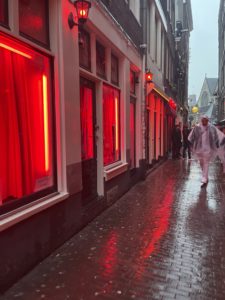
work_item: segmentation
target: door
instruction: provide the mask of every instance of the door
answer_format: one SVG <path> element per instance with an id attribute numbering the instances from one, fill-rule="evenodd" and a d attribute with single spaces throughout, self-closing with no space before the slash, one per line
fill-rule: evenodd
<path id="1" fill-rule="evenodd" d="M 81 145 L 82 167 L 82 183 L 83 187 L 82 192 L 82 200 L 84 204 L 86 204 L 93 200 L 97 195 L 97 170 L 96 147 L 95 135 L 96 121 L 96 115 L 95 92 L 95 84 L 92 82 L 84 78 L 81 78 L 80 83 L 80 100 L 81 138 Z"/>

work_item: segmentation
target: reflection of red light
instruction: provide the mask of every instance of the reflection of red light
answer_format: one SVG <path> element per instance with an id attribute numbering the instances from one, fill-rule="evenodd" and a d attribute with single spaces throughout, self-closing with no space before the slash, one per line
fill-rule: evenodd
<path id="1" fill-rule="evenodd" d="M 165 187 L 166 193 L 164 198 L 159 208 L 155 210 L 152 214 L 150 224 L 146 224 L 146 230 L 143 234 L 146 236 L 149 235 L 149 240 L 145 245 L 145 246 L 140 249 L 139 266 L 136 275 L 136 279 L 140 279 L 143 274 L 145 270 L 145 266 L 144 261 L 149 258 L 154 251 L 156 251 L 157 247 L 163 236 L 167 233 L 169 225 L 169 221 L 171 213 L 171 209 L 174 198 L 174 181 L 171 179 L 167 179 L 167 183 Z M 152 226 L 152 220 L 154 220 L 155 231 L 151 232 Z"/>
<path id="2" fill-rule="evenodd" d="M 5 44 L 1 43 L 0 42 L 0 47 L 4 48 L 5 49 L 20 55 L 29 59 L 33 58 L 31 56 L 31 55 L 28 54 L 14 48 Z"/>
<path id="3" fill-rule="evenodd" d="M 113 271 L 116 265 L 117 255 L 116 257 L 117 251 L 117 235 L 115 232 L 111 232 L 111 234 L 108 240 L 104 249 L 104 252 L 105 254 L 103 258 L 104 276 L 108 276 L 113 273 Z"/>

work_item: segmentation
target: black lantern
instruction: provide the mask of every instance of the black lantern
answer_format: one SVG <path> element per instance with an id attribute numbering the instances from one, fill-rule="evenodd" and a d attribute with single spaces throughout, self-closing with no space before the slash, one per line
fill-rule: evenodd
<path id="1" fill-rule="evenodd" d="M 77 24 L 74 20 L 73 14 L 71 13 L 69 14 L 68 21 L 69 26 L 71 29 L 76 25 L 81 25 L 85 23 L 87 21 L 89 13 L 89 10 L 91 6 L 91 2 L 86 0 L 77 0 L 75 1 L 74 2 L 74 7 L 75 5 L 78 21 L 78 23 Z"/>

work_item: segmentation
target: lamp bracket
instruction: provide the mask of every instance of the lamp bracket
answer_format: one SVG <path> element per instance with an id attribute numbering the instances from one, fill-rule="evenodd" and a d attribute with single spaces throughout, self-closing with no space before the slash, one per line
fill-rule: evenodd
<path id="1" fill-rule="evenodd" d="M 76 26 L 80 25 L 74 21 L 74 17 L 72 12 L 71 12 L 68 17 L 68 24 L 71 30 L 74 26 Z"/>

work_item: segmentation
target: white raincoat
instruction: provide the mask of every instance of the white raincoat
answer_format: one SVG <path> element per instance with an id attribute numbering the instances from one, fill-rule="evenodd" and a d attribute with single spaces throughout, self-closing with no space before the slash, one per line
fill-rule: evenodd
<path id="1" fill-rule="evenodd" d="M 191 145 L 193 156 L 199 159 L 202 170 L 202 182 L 207 184 L 208 180 L 208 174 L 209 162 L 218 156 L 225 162 L 225 145 L 224 149 L 220 146 L 224 138 L 224 134 L 213 125 L 208 122 L 208 126 L 204 126 L 200 124 L 194 127 L 190 134 L 189 133 L 188 139 Z M 204 115 L 202 118 L 206 118 Z M 225 140 L 224 143 L 225 144 Z"/>

